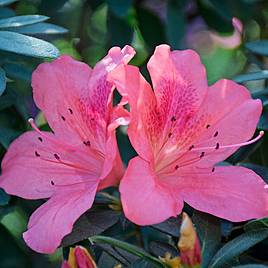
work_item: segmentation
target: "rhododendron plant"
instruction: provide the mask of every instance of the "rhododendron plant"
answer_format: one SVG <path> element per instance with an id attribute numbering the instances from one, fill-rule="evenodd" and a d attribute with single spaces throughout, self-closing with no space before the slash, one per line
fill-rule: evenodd
<path id="1" fill-rule="evenodd" d="M 234 222 L 268 216 L 268 199 L 267 186 L 261 178 L 251 170 L 243 167 L 217 165 L 236 151 L 239 147 L 250 144 L 261 138 L 262 130 L 256 138 L 249 140 L 254 134 L 262 109 L 261 101 L 252 99 L 247 89 L 229 80 L 220 80 L 211 86 L 207 84 L 206 73 L 198 55 L 193 50 L 171 51 L 168 45 L 162 45 L 157 47 L 148 64 L 148 68 L 152 81 L 154 91 L 139 72 L 137 67 L 127 65 L 118 67 L 109 76 L 109 80 L 114 82 L 119 91 L 130 106 L 131 120 L 128 131 L 129 138 L 138 155 L 131 160 L 120 184 L 120 189 L 123 208 L 127 218 L 139 225 L 147 225 L 159 223 L 170 217 L 180 214 L 185 202 L 197 209 Z"/>
<path id="2" fill-rule="evenodd" d="M 51 253 L 59 246 L 63 237 L 70 232 L 75 221 L 92 206 L 96 192 L 108 186 L 117 185 L 122 174 L 122 165 L 116 142 L 115 129 L 120 123 L 120 118 L 125 112 L 119 108 L 113 106 L 112 101 L 113 85 L 106 80 L 108 73 L 120 64 L 125 64 L 134 56 L 134 51 L 131 47 L 127 46 L 122 49 L 115 47 L 110 50 L 107 56 L 97 63 L 93 70 L 83 63 L 77 61 L 68 56 L 62 56 L 51 63 L 41 64 L 34 72 L 32 78 L 33 96 L 36 104 L 43 112 L 53 132 L 39 131 L 32 118 L 29 120 L 34 130 L 26 132 L 12 143 L 2 162 L 2 174 L 0 180 L 0 186 L 8 193 L 28 199 L 39 199 L 48 198 L 50 199 L 33 213 L 28 224 L 28 230 L 23 235 L 24 239 L 29 246 L 36 251 L 44 253 Z"/>

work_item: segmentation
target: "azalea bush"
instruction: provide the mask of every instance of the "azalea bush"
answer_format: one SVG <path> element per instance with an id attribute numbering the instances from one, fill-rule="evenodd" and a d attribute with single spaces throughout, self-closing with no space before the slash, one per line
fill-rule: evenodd
<path id="1" fill-rule="evenodd" d="M 267 110 L 268 98 L 266 80 L 268 76 L 267 66 L 268 44 L 267 37 L 268 3 L 264 1 L 167 0 L 163 1 L 100 0 L 96 1 L 63 0 L 0 0 L 0 140 L 1 164 L 0 187 L 0 267 L 59 267 L 63 268 L 114 267 L 216 267 L 268 267 L 268 199 Z"/>

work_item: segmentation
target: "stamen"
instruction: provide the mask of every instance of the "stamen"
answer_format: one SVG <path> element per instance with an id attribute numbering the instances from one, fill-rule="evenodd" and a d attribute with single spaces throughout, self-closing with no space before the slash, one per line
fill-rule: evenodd
<path id="1" fill-rule="evenodd" d="M 40 157 L 40 154 L 36 151 L 35 150 L 35 155 L 36 157 Z"/>
<path id="2" fill-rule="evenodd" d="M 253 139 L 246 142 L 235 144 L 225 145 L 221 145 L 221 149 L 229 148 L 240 147 L 248 145 L 254 143 L 260 139 L 261 139 L 264 134 L 264 131 L 260 131 L 258 135 L 258 136 Z M 193 149 L 193 151 L 207 150 L 211 149 L 215 149 L 215 146 L 212 147 L 210 146 L 206 147 L 201 147 Z"/>

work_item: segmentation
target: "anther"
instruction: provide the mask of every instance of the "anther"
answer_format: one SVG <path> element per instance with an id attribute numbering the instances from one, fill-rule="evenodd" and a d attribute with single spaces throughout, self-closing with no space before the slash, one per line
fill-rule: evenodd
<path id="1" fill-rule="evenodd" d="M 219 143 L 217 143 L 215 149 L 218 150 L 219 148 Z"/>
<path id="2" fill-rule="evenodd" d="M 176 121 L 176 117 L 174 116 L 172 116 L 171 121 L 174 122 Z"/>
<path id="3" fill-rule="evenodd" d="M 64 116 L 61 116 L 62 120 L 65 121 L 66 120 Z"/>
<path id="4" fill-rule="evenodd" d="M 60 159 L 59 155 L 55 153 L 54 156 L 58 161 Z"/>
<path id="5" fill-rule="evenodd" d="M 73 114 L 73 112 L 71 108 L 70 108 L 67 110 L 71 113 L 69 114 Z"/>
<path id="6" fill-rule="evenodd" d="M 201 152 L 200 157 L 200 158 L 204 157 L 205 153 L 206 152 Z"/>
<path id="7" fill-rule="evenodd" d="M 36 157 L 40 157 L 40 154 L 36 151 L 35 150 L 35 155 Z"/>
<path id="8" fill-rule="evenodd" d="M 38 137 L 38 139 L 41 143 L 43 141 L 42 137 Z"/>
<path id="9" fill-rule="evenodd" d="M 90 141 L 84 141 L 83 144 L 87 146 L 90 146 L 91 145 Z"/>
<path id="10" fill-rule="evenodd" d="M 206 126 L 207 130 L 210 126 L 210 124 L 207 124 Z"/>
<path id="11" fill-rule="evenodd" d="M 193 149 L 194 147 L 194 145 L 192 145 L 189 147 L 189 151 Z"/>
<path id="12" fill-rule="evenodd" d="M 50 182 L 53 187 L 55 184 L 53 180 L 50 181 Z"/>
<path id="13" fill-rule="evenodd" d="M 218 135 L 218 131 L 216 131 L 214 135 L 214 137 L 217 137 Z"/>

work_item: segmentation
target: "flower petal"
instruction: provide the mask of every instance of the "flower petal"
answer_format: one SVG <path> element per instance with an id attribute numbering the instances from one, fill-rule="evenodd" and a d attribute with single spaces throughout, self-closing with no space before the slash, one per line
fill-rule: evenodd
<path id="1" fill-rule="evenodd" d="M 161 186 L 159 180 L 154 173 L 150 166 L 150 164 L 139 157 L 135 157 L 130 161 L 125 174 L 120 184 L 120 189 L 122 204 L 126 217 L 133 222 L 140 225 L 147 225 L 159 223 L 172 216 L 176 216 L 181 212 L 183 203 L 178 196 L 175 200 L 171 193 L 166 188 Z"/>
<path id="2" fill-rule="evenodd" d="M 23 134 L 11 144 L 2 162 L 2 174 L 0 178 L 0 187 L 10 194 L 16 195 L 24 198 L 31 199 L 47 198 L 51 196 L 60 185 L 67 185 L 85 181 L 87 182 L 91 181 L 95 183 L 98 180 L 101 173 L 103 159 L 95 153 L 94 155 L 90 150 L 87 152 L 78 148 L 74 149 L 64 147 L 59 143 L 54 142 L 54 134 L 47 132 L 42 132 L 46 137 L 40 136 L 36 131 L 30 131 Z"/>
<path id="3" fill-rule="evenodd" d="M 263 180 L 251 170 L 241 167 L 230 166 L 226 167 L 218 166 L 213 173 L 209 172 L 207 174 L 197 173 L 194 178 L 186 177 L 180 181 L 181 193 L 183 200 L 196 209 L 235 222 L 243 221 L 256 218 L 260 218 L 268 215 L 268 195 L 267 188 Z"/>
<path id="4" fill-rule="evenodd" d="M 97 188 L 97 183 L 93 185 L 79 184 L 72 187 L 63 187 L 58 191 L 44 204 L 33 213 L 28 224 L 28 230 L 23 235 L 23 237 L 28 246 L 40 253 L 53 253 L 60 244 L 63 237 L 71 232 L 74 222 L 85 212 L 92 206 Z"/>

